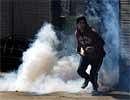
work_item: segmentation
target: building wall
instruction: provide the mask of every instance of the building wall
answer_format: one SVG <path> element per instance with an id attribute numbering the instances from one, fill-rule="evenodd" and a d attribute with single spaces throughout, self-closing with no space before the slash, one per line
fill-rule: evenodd
<path id="1" fill-rule="evenodd" d="M 27 36 L 29 36 L 34 33 L 40 28 L 44 21 L 50 21 L 51 17 L 50 0 L 1 0 L 1 23 L 0 25 L 1 29 L 0 33 L 2 37 L 6 36 L 8 34 L 23 34 Z"/>
<path id="2" fill-rule="evenodd" d="M 8 0 L 4 0 L 6 1 L 2 0 L 4 1 L 0 0 L 0 37 L 6 36 L 4 35 L 7 34 L 5 35 L 9 34 L 11 31 L 11 18 L 12 20 L 11 16 L 12 16 L 10 9 L 11 11 L 10 7 L 11 9 L 11 4 L 10 6 L 11 2 Z M 7 2 L 8 2 L 8 3 L 7 4 Z"/>
<path id="3" fill-rule="evenodd" d="M 128 63 L 130 66 L 130 1 L 128 0 L 120 0 L 120 29 L 121 27 L 120 36 L 120 42 L 121 52 L 121 56 L 126 58 L 127 62 L 125 63 Z"/>
<path id="4" fill-rule="evenodd" d="M 129 85 L 130 79 L 130 0 L 120 0 L 120 62 L 119 60 L 120 66 L 120 71 L 119 84 L 119 88 L 123 89 L 124 90 L 130 91 L 130 83 Z"/>
<path id="5" fill-rule="evenodd" d="M 60 24 L 64 24 L 65 19 L 61 16 L 69 17 L 67 16 L 73 16 L 83 14 L 85 9 L 85 5 L 84 0 L 0 0 L 0 5 L 1 11 L 0 9 L 1 14 L 0 27 L 0 34 L 2 38 L 11 34 L 23 34 L 27 36 L 28 37 L 37 32 L 37 31 L 45 21 L 51 21 L 54 25 L 63 26 Z"/>

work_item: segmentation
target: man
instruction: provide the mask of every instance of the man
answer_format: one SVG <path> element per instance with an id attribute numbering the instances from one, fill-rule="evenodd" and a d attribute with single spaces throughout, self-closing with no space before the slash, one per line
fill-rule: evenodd
<path id="1" fill-rule="evenodd" d="M 81 55 L 81 59 L 80 64 L 77 71 L 80 76 L 85 79 L 85 82 L 84 82 L 82 87 L 80 87 L 84 89 L 87 86 L 89 81 L 92 83 L 94 91 L 97 91 L 98 87 L 97 78 L 98 80 L 98 72 L 101 66 L 103 59 L 105 55 L 105 52 L 103 47 L 105 43 L 104 42 L 104 41 L 98 34 L 95 30 L 88 25 L 85 17 L 83 16 L 77 18 L 76 23 L 77 28 L 75 33 L 77 41 L 77 52 Z M 90 75 L 85 71 L 90 63 L 91 67 Z"/>

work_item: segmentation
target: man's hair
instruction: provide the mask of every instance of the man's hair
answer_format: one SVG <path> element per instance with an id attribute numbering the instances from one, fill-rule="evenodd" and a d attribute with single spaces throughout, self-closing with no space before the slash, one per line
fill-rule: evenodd
<path id="1" fill-rule="evenodd" d="M 76 20 L 76 24 L 77 24 L 81 21 L 79 20 L 84 20 L 85 23 L 87 23 L 87 21 L 85 17 L 86 16 L 78 16 Z"/>
<path id="2" fill-rule="evenodd" d="M 88 24 L 85 16 L 79 16 L 78 18 L 77 16 L 76 23 L 77 25 L 81 20 L 85 20 L 84 21 L 86 25 L 86 27 L 90 27 L 89 26 Z"/>

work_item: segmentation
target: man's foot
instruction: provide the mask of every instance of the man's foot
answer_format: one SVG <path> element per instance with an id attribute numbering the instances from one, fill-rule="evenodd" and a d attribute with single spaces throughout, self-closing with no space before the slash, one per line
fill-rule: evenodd
<path id="1" fill-rule="evenodd" d="M 98 90 L 93 90 L 92 92 L 92 96 L 100 96 L 104 95 L 103 92 L 102 92 Z"/>
<path id="2" fill-rule="evenodd" d="M 87 87 L 89 80 L 87 79 L 85 79 L 85 81 L 82 86 L 81 88 L 83 89 Z"/>
<path id="3" fill-rule="evenodd" d="M 95 96 L 100 95 L 100 92 L 96 90 L 93 90 L 92 92 L 92 96 Z"/>

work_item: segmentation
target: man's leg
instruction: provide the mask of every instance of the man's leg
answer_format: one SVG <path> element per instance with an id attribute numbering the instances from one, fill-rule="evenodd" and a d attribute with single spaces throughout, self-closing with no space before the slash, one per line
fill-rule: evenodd
<path id="1" fill-rule="evenodd" d="M 93 87 L 93 88 L 96 92 L 98 88 L 98 82 L 97 84 L 98 76 L 98 72 L 102 64 L 103 58 L 104 57 L 100 58 L 92 62 L 91 63 L 92 68 L 91 66 L 90 77 L 90 79 L 92 83 Z"/>
<path id="2" fill-rule="evenodd" d="M 82 87 L 80 87 L 84 89 L 88 84 L 90 78 L 86 71 L 87 68 L 89 64 L 88 60 L 87 62 L 87 57 L 83 56 L 84 57 L 81 57 L 80 65 L 79 66 L 77 72 L 81 77 L 85 79 L 85 82 L 84 82 Z"/>

